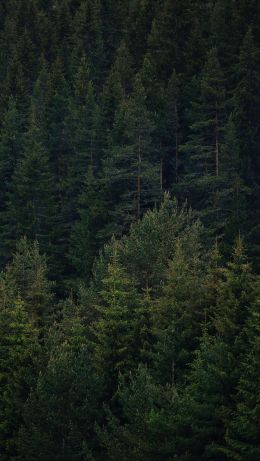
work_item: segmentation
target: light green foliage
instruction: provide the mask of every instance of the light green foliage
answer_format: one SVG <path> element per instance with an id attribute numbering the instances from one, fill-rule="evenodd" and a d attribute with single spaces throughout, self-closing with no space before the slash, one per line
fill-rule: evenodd
<path id="1" fill-rule="evenodd" d="M 21 299 L 31 321 L 38 325 L 43 325 L 53 313 L 53 305 L 54 301 L 52 291 L 53 283 L 48 280 L 48 271 L 46 261 L 46 257 L 41 255 L 39 251 L 39 246 L 37 242 L 31 243 L 24 237 L 17 244 L 16 251 L 13 256 L 12 260 L 7 267 L 1 278 L 1 302 L 3 306 L 10 307 L 11 303 L 17 299 Z"/>
<path id="2" fill-rule="evenodd" d="M 127 275 L 124 269 L 118 260 L 117 250 L 116 245 L 113 250 L 114 252 L 107 268 L 107 273 L 103 281 L 103 288 L 100 293 L 100 304 L 96 307 L 99 316 L 93 327 L 93 332 L 95 337 L 94 354 L 96 366 L 101 374 L 105 376 L 106 383 L 109 389 L 114 391 L 118 376 L 121 373 L 126 374 L 134 365 L 134 358 L 136 354 L 136 345 L 134 341 L 133 330 L 134 313 L 138 306 L 139 302 L 138 295 L 132 282 Z"/>
<path id="3" fill-rule="evenodd" d="M 25 307 L 25 303 L 18 298 L 16 301 L 10 300 L 9 306 L 4 306 L 1 302 L 0 313 L 0 418 L 0 444 L 1 456 L 3 460 L 10 460 L 16 452 L 18 432 L 22 419 L 24 405 L 31 388 L 34 384 L 37 374 L 37 361 L 39 352 L 39 348 L 37 342 L 38 332 L 30 319 Z"/>

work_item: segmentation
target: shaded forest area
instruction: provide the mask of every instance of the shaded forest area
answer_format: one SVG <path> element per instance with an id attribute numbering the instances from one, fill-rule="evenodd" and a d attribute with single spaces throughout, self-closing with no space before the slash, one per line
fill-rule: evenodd
<path id="1" fill-rule="evenodd" d="M 260 3 L 254 0 L 0 0 L 0 426 L 0 461 L 255 461 L 260 457 L 259 312 L 259 225 Z"/>

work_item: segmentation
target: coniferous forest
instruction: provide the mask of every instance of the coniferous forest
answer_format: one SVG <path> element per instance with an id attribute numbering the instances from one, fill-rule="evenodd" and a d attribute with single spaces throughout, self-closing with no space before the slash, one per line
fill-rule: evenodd
<path id="1" fill-rule="evenodd" d="M 260 5 L 258 0 L 0 0 L 0 436 L 0 461 L 255 461 L 260 458 L 260 315 L 259 304 L 260 222 L 259 218 L 260 88 Z"/>

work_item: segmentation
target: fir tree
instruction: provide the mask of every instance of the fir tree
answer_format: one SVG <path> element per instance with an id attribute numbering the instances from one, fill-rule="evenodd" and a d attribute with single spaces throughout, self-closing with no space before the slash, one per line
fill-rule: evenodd
<path id="1" fill-rule="evenodd" d="M 179 179 L 180 164 L 181 164 L 179 152 L 180 138 L 180 111 L 179 107 L 180 103 L 180 84 L 178 76 L 174 70 L 168 83 L 167 88 L 165 93 L 164 114 L 163 122 L 164 126 L 163 141 L 165 153 L 165 161 L 164 169 L 168 184 L 173 179 L 176 184 Z M 168 168 L 171 170 L 171 175 L 169 175 Z"/>
<path id="2" fill-rule="evenodd" d="M 18 445 L 20 459 L 45 461 L 47 459 L 59 460 L 61 456 L 65 460 L 70 460 L 74 458 L 80 460 L 86 459 L 84 455 L 89 454 L 95 445 L 93 428 L 96 419 L 100 419 L 100 402 L 99 404 L 101 382 L 95 374 L 86 342 L 84 326 L 74 310 L 69 316 L 65 313 L 62 323 L 57 327 L 53 329 L 49 338 L 49 344 L 51 344 L 50 354 L 47 365 L 40 373 L 35 387 L 31 392 L 25 406 L 24 413 L 24 421 L 19 433 Z"/>
<path id="3" fill-rule="evenodd" d="M 173 385 L 181 380 L 187 371 L 189 365 L 192 360 L 192 354 L 198 344 L 198 338 L 201 334 L 201 329 L 206 317 L 208 306 L 204 304 L 205 294 L 205 288 L 204 283 L 206 262 L 201 251 L 196 228 L 193 235 L 189 235 L 193 242 L 192 247 L 187 254 L 181 240 L 176 240 L 174 255 L 169 264 L 161 296 L 155 302 L 153 308 L 153 321 L 152 330 L 155 336 L 154 353 L 154 364 L 158 378 L 164 382 Z"/>
<path id="4" fill-rule="evenodd" d="M 69 147 L 71 151 L 71 158 L 68 165 L 67 193 L 72 206 L 70 207 L 75 208 L 77 204 L 77 199 L 82 187 L 84 178 L 85 178 L 90 167 L 95 170 L 100 162 L 100 133 L 99 128 L 100 120 L 99 109 L 96 100 L 93 85 L 89 77 L 89 68 L 85 57 L 83 57 L 80 63 L 78 71 L 75 77 L 74 88 L 74 94 L 70 101 L 69 109 L 69 113 L 65 122 L 65 129 L 67 134 Z"/>
<path id="5" fill-rule="evenodd" d="M 12 301 L 10 307 L 5 307 L 1 306 L 0 313 L 0 374 L 0 417 L 0 443 L 1 459 L 8 460 L 16 456 L 17 452 L 17 443 L 19 427 L 22 422 L 22 417 L 24 405 L 31 388 L 35 382 L 37 370 L 37 362 L 39 349 L 37 343 L 37 330 L 30 321 L 23 302 L 19 298 L 15 301 Z"/>
<path id="6" fill-rule="evenodd" d="M 151 135 L 153 128 L 153 124 L 149 113 L 146 107 L 146 95 L 139 77 L 137 77 L 135 84 L 134 91 L 131 98 L 123 101 L 116 116 L 112 137 L 113 146 L 109 155 L 104 162 L 104 173 L 111 186 L 111 197 L 114 209 L 111 218 L 117 222 L 121 222 L 122 228 L 134 220 L 138 220 L 146 209 L 160 199 L 160 193 L 158 165 L 152 158 L 151 145 Z"/>
<path id="7" fill-rule="evenodd" d="M 220 178 L 221 152 L 223 140 L 225 92 L 223 75 L 219 64 L 216 47 L 208 53 L 207 61 L 202 72 L 200 83 L 200 94 L 197 102 L 194 103 L 190 114 L 191 118 L 191 132 L 190 139 L 186 144 L 182 146 L 182 151 L 187 153 L 190 164 L 189 171 L 186 176 L 185 184 L 190 190 L 190 196 L 192 204 L 197 208 L 202 210 L 201 215 L 209 225 L 215 227 L 212 216 L 213 210 L 217 218 L 219 210 L 215 200 L 215 195 L 218 190 L 218 185 Z M 219 225 L 218 218 L 215 226 Z"/>
<path id="8" fill-rule="evenodd" d="M 89 280 L 94 260 L 98 253 L 98 250 L 111 234 L 108 235 L 102 231 L 107 222 L 108 209 L 106 207 L 106 202 L 105 193 L 102 189 L 102 181 L 94 174 L 93 167 L 89 166 L 84 182 L 81 193 L 78 199 L 78 208 L 77 210 L 79 217 L 72 228 L 68 256 L 75 270 L 77 276 L 86 281 Z"/>
<path id="9" fill-rule="evenodd" d="M 30 243 L 26 238 L 22 238 L 16 245 L 16 250 L 10 263 L 6 267 L 2 279 L 2 294 L 3 298 L 2 302 L 5 304 L 4 298 L 10 299 L 12 302 L 19 297 L 22 300 L 24 308 L 29 316 L 30 320 L 39 326 L 50 321 L 50 317 L 53 313 L 54 303 L 53 295 L 52 291 L 53 283 L 48 280 L 48 271 L 46 257 L 39 252 L 39 246 L 38 242 Z"/>
<path id="10" fill-rule="evenodd" d="M 259 200 L 259 187 L 257 187 L 259 166 L 259 161 L 256 153 L 259 151 L 259 125 L 258 123 L 260 110 L 259 97 L 259 58 L 260 60 L 259 48 L 255 43 L 254 36 L 250 27 L 244 37 L 240 52 L 239 61 L 236 67 L 238 81 L 233 97 L 234 117 L 239 135 L 239 141 L 241 164 L 241 176 L 244 181 L 246 186 L 250 189 L 250 201 L 248 205 L 249 214 L 247 221 L 250 225 L 247 230 L 249 233 L 248 237 L 252 247 L 252 253 L 256 261 L 256 266 L 258 266 L 259 260 L 259 250 L 258 241 L 259 233 L 258 216 L 250 211 L 255 209 L 256 204 Z"/>
<path id="11" fill-rule="evenodd" d="M 39 131 L 33 126 L 27 134 L 24 147 L 24 151 L 15 169 L 12 179 L 10 190 L 8 194 L 7 208 L 4 216 L 5 222 L 2 235 L 2 250 L 5 255 L 10 256 L 10 252 L 14 249 L 16 240 L 23 236 L 27 236 L 31 240 L 37 239 L 43 251 L 50 254 L 50 245 L 53 240 L 55 216 L 54 185 L 53 177 L 50 168 L 48 156 L 39 139 Z"/>
<path id="12" fill-rule="evenodd" d="M 112 259 L 107 268 L 107 275 L 103 281 L 104 287 L 101 293 L 101 302 L 97 307 L 99 314 L 99 318 L 93 326 L 93 330 L 95 337 L 95 344 L 94 349 L 95 363 L 100 373 L 104 376 L 106 384 L 107 391 L 113 395 L 116 389 L 117 380 L 120 373 L 124 374 L 131 369 L 133 365 L 135 346 L 133 340 L 133 321 L 131 318 L 138 303 L 138 297 L 132 282 L 128 277 L 123 267 L 118 261 L 117 250 L 115 245 Z"/>
<path id="13" fill-rule="evenodd" d="M 258 436 L 259 432 L 259 409 L 260 405 L 259 398 L 259 377 L 258 373 L 259 367 L 259 306 L 256 304 L 255 308 L 250 313 L 250 317 L 245 329 L 247 338 L 248 347 L 240 365 L 241 375 L 237 387 L 235 397 L 236 407 L 227 425 L 226 435 L 225 439 L 228 447 L 222 449 L 229 459 L 250 461 L 256 460 L 260 453 Z"/>
<path id="14" fill-rule="evenodd" d="M 7 198 L 7 194 L 10 189 L 11 178 L 21 153 L 21 147 L 23 136 L 23 126 L 20 113 L 18 112 L 15 100 L 12 96 L 9 100 L 6 111 L 3 117 L 0 135 L 0 172 L 1 180 L 0 193 L 1 211 L 4 211 Z"/>

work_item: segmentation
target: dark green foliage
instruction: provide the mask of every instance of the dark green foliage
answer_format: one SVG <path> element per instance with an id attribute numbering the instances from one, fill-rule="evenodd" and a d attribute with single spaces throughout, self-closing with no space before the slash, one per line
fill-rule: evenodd
<path id="1" fill-rule="evenodd" d="M 0 325 L 0 393 L 0 447 L 1 459 L 6 460 L 10 460 L 15 455 L 16 451 L 18 432 L 22 419 L 23 408 L 31 387 L 36 379 L 37 361 L 39 350 L 37 343 L 37 331 L 30 320 L 23 301 L 18 298 L 15 300 L 9 299 L 8 306 L 2 305 L 2 292 L 1 294 Z"/>
<path id="2" fill-rule="evenodd" d="M 21 146 L 23 138 L 23 125 L 17 107 L 16 103 L 13 97 L 10 97 L 6 111 L 3 116 L 2 125 L 0 135 L 0 166 L 1 184 L 0 193 L 1 213 L 5 210 L 7 198 L 7 194 L 10 190 L 11 177 L 21 154 Z"/>
<path id="3" fill-rule="evenodd" d="M 205 256 L 201 254 L 201 250 L 199 240 L 198 231 L 195 227 L 189 237 L 190 237 L 192 244 L 187 251 L 181 239 L 176 241 L 174 255 L 170 262 L 166 274 L 166 280 L 163 286 L 160 298 L 154 303 L 153 312 L 153 326 L 154 334 L 156 339 L 154 349 L 154 358 L 156 373 L 164 383 L 173 384 L 181 379 L 188 366 L 192 360 L 192 354 L 198 344 L 198 338 L 201 334 L 201 328 L 205 319 L 207 318 L 209 306 L 205 302 L 206 292 L 204 284 L 205 275 Z"/>
<path id="4" fill-rule="evenodd" d="M 217 49 L 213 48 L 207 55 L 207 60 L 200 78 L 200 93 L 191 110 L 190 109 L 191 129 L 190 140 L 182 148 L 182 152 L 186 152 L 190 161 L 193 166 L 190 173 L 186 175 L 185 185 L 189 190 L 189 199 L 192 204 L 198 202 L 202 208 L 201 215 L 209 227 L 213 226 L 214 230 L 222 225 L 219 215 L 220 205 L 217 200 L 218 188 L 218 184 L 220 180 L 221 154 L 223 139 L 225 93 L 223 75 L 219 63 Z"/>
<path id="5" fill-rule="evenodd" d="M 175 453 L 174 433 L 171 429 L 170 420 L 170 412 L 174 410 L 174 399 L 176 395 L 175 389 L 171 388 L 164 390 L 153 381 L 147 369 L 143 367 L 139 367 L 136 374 L 130 376 L 128 384 L 125 380 L 120 380 L 117 398 L 122 409 L 122 419 L 123 423 L 108 409 L 107 414 L 108 421 L 106 428 L 98 431 L 101 442 L 105 445 L 107 453 L 107 459 L 113 461 L 118 461 L 122 459 L 125 461 L 144 461 L 152 459 L 156 461 L 172 459 L 169 457 Z"/>
<path id="6" fill-rule="evenodd" d="M 38 326 L 44 324 L 52 314 L 53 295 L 52 290 L 53 282 L 48 281 L 48 270 L 45 256 L 40 254 L 38 242 L 30 243 L 26 238 L 22 238 L 16 245 L 16 250 L 11 261 L 6 267 L 1 279 L 2 299 L 3 306 L 7 303 L 8 306 L 17 298 L 21 299 L 24 304 L 24 308 L 29 316 L 31 321 L 35 322 Z"/>
<path id="7" fill-rule="evenodd" d="M 52 347 L 47 366 L 39 375 L 35 389 L 31 393 L 27 401 L 24 414 L 24 421 L 19 434 L 19 459 L 25 460 L 45 460 L 49 459 L 58 460 L 69 460 L 73 459 L 82 460 L 87 459 L 83 456 L 95 445 L 93 438 L 94 421 L 99 419 L 99 412 L 103 412 L 99 402 L 101 383 L 94 372 L 86 342 L 83 325 L 76 313 L 65 318 L 57 333 L 54 328 L 50 336 Z"/>
<path id="8" fill-rule="evenodd" d="M 260 2 L 252 0 L 1 0 L 0 5 L 0 281 L 0 457 L 4 461 L 120 461 L 256 461 L 259 457 L 259 339 L 257 294 L 259 262 L 259 43 Z"/>
<path id="9" fill-rule="evenodd" d="M 79 219 L 73 226 L 70 238 L 70 246 L 68 256 L 75 270 L 77 276 L 85 281 L 89 280 L 94 260 L 97 255 L 99 248 L 108 236 L 102 234 L 102 229 L 105 225 L 107 221 L 108 210 L 106 207 L 106 202 L 105 195 L 101 188 L 102 184 L 94 174 L 93 167 L 89 166 L 82 189 L 82 191 L 78 199 L 78 210 Z"/>
<path id="10" fill-rule="evenodd" d="M 259 395 L 259 306 L 256 305 L 249 320 L 246 330 L 248 338 L 249 350 L 245 355 L 241 364 L 242 372 L 237 387 L 235 398 L 236 406 L 227 425 L 226 438 L 227 448 L 223 449 L 229 459 L 250 461 L 255 459 L 260 455 L 259 438 L 259 407 L 260 409 Z"/>
<path id="11" fill-rule="evenodd" d="M 96 366 L 105 379 L 106 385 L 110 391 L 115 391 L 118 377 L 119 374 L 125 374 L 134 367 L 134 359 L 136 355 L 136 344 L 134 343 L 133 326 L 135 312 L 138 307 L 139 301 L 137 292 L 118 260 L 117 250 L 115 246 L 111 261 L 108 265 L 107 274 L 103 281 L 103 289 L 100 294 L 100 305 L 96 306 L 99 315 L 97 321 L 94 325 L 93 332 L 95 337 L 94 356 Z"/>
<path id="12" fill-rule="evenodd" d="M 123 99 L 117 110 L 108 153 L 104 161 L 103 172 L 106 181 L 109 182 L 110 190 L 110 200 L 111 214 L 109 218 L 115 225 L 114 232 L 118 233 L 126 228 L 133 220 L 139 220 L 143 212 L 148 208 L 159 202 L 161 193 L 160 188 L 159 167 L 159 163 L 153 155 L 151 135 L 153 131 L 153 124 L 151 116 L 146 106 L 146 96 L 144 87 L 139 76 L 136 77 L 132 97 Z"/>
<path id="13" fill-rule="evenodd" d="M 49 163 L 48 156 L 39 138 L 39 133 L 38 129 L 33 127 L 27 134 L 22 155 L 17 164 L 13 175 L 4 216 L 4 225 L 2 233 L 3 253 L 8 249 L 7 256 L 10 256 L 10 252 L 14 249 L 16 240 L 23 236 L 25 236 L 32 240 L 37 239 L 43 251 L 50 253 L 50 247 L 54 240 L 55 231 L 54 227 L 56 211 L 56 205 L 54 195 L 55 191 L 54 182 Z"/>

